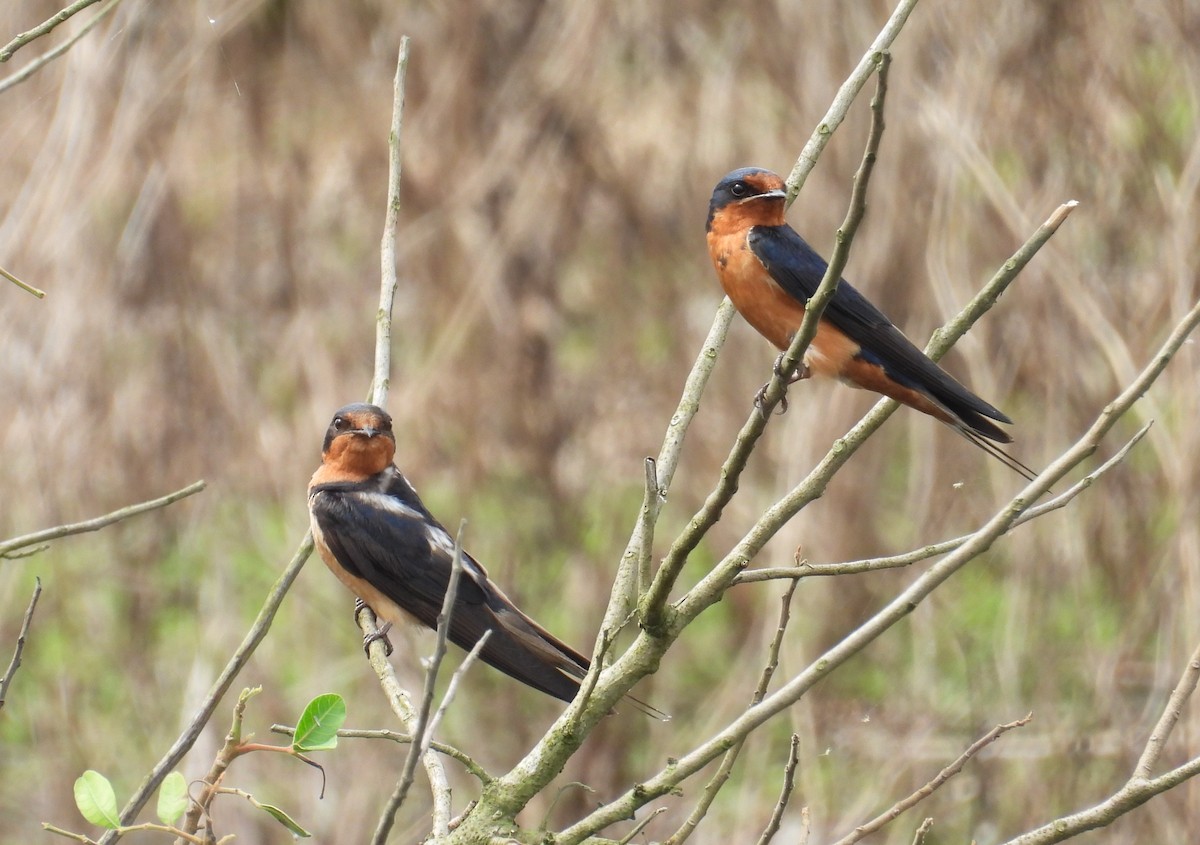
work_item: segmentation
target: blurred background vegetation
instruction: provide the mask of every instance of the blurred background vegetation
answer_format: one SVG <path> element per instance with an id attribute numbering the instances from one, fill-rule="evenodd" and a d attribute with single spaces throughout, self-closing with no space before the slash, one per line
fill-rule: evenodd
<path id="1" fill-rule="evenodd" d="M 522 606 L 566 640 L 590 648 L 616 561 L 637 512 L 644 456 L 654 453 L 721 294 L 702 242 L 707 197 L 720 175 L 749 163 L 786 171 L 891 7 L 875 0 L 788 2 L 318 2 L 314 0 L 126 0 L 107 22 L 40 74 L 0 97 L 0 265 L 50 293 L 43 302 L 0 283 L 0 538 L 100 513 L 207 478 L 207 492 L 168 509 L 0 566 L 0 658 L 6 662 L 36 575 L 46 586 L 23 663 L 0 719 L 0 840 L 35 841 L 42 820 L 80 829 L 70 784 L 85 767 L 110 775 L 123 799 L 174 739 L 239 641 L 308 524 L 303 491 L 332 410 L 366 395 L 371 371 L 392 78 L 399 36 L 410 34 L 392 411 L 402 467 L 448 526 L 468 518 L 468 546 Z M 925 0 L 896 44 L 883 149 L 847 275 L 921 344 L 1062 200 L 1082 204 L 992 314 L 947 358 L 946 366 L 1016 419 L 1016 455 L 1039 467 L 1077 437 L 1199 295 L 1200 1 Z M 1067 510 L 1021 529 L 752 741 L 696 842 L 746 841 L 759 833 L 777 796 L 790 731 L 802 737 L 797 793 L 782 835 L 795 834 L 800 805 L 811 807 L 814 842 L 842 833 L 917 787 L 994 723 L 1035 714 L 878 842 L 908 842 L 921 816 L 937 819 L 928 842 L 994 841 L 1098 800 L 1123 781 L 1197 638 L 1200 616 L 1200 356 L 1190 343 L 1118 434 L 1151 417 L 1157 425 L 1128 463 Z M 756 563 L 786 564 L 799 546 L 813 563 L 890 553 L 968 531 L 1018 489 L 1020 480 L 929 419 L 903 409 Z M 590 785 L 530 806 L 524 822 L 563 824 L 712 732 L 744 706 L 773 630 L 781 584 L 741 586 L 691 630 L 640 694 L 676 717 L 664 726 L 627 712 L 608 720 L 561 777 Z M 246 720 L 261 739 L 319 692 L 346 694 L 351 727 L 395 726 L 360 650 L 349 597 L 318 562 L 309 564 L 238 685 L 264 685 Z M 391 744 L 349 740 L 325 758 L 331 781 L 322 801 L 316 772 L 281 758 L 238 760 L 228 781 L 288 810 L 323 841 L 364 841 L 405 753 Z M 769 429 L 734 502 L 684 576 L 696 577 L 874 401 L 872 396 L 827 383 L 804 383 Z M 776 353 L 738 318 L 693 428 L 659 534 L 664 542 L 702 500 Z M 515 762 L 561 707 L 483 668 L 474 671 L 441 736 L 498 772 Z M 797 671 L 916 575 L 907 571 L 802 583 L 781 669 Z M 829 147 L 788 218 L 824 253 L 841 219 L 869 117 L 865 97 Z M 1101 834 L 1122 841 L 1185 841 L 1200 817 L 1200 785 L 1186 784 Z M 240 842 L 283 842 L 287 834 L 265 816 L 229 797 L 215 811 Z M 60 0 L 20 0 L 0 5 L 0 40 L 50 17 Z M 182 767 L 189 779 L 204 773 L 227 727 L 232 694 Z M 394 663 L 413 689 L 431 638 L 400 632 Z M 1197 753 L 1200 712 L 1191 704 L 1163 764 Z M 699 778 L 647 830 L 656 839 L 674 830 L 699 793 Z M 424 808 L 410 801 L 395 841 L 414 841 L 426 830 Z M 13 59 L 16 67 L 79 29 L 74 20 Z"/>

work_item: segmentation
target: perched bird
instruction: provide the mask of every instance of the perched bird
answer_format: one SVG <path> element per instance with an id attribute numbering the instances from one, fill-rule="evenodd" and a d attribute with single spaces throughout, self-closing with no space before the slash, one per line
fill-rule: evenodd
<path id="1" fill-rule="evenodd" d="M 393 462 L 396 446 L 391 417 L 377 406 L 358 403 L 338 409 L 324 437 L 322 463 L 307 487 L 312 529 L 316 548 L 329 569 L 388 626 L 410 620 L 434 629 L 448 588 L 455 548 L 454 540 L 429 511 Z M 448 634 L 450 640 L 464 649 L 472 649 L 487 630 L 492 632 L 479 655 L 483 661 L 525 684 L 563 701 L 572 701 L 589 666 L 589 659 L 560 641 L 516 607 L 490 579 L 482 566 L 465 552 Z M 654 715 L 662 715 L 643 704 Z"/>
<path id="2" fill-rule="evenodd" d="M 828 265 L 784 220 L 786 194 L 784 181 L 778 174 L 756 167 L 732 171 L 718 182 L 711 197 L 707 222 L 707 245 L 723 289 L 746 320 L 776 347 L 785 351 L 803 319 L 807 300 L 815 293 Z M 852 386 L 881 393 L 946 423 L 1028 479 L 1035 473 L 988 441 L 1008 444 L 1013 439 L 993 421 L 1012 423 L 1004 413 L 972 393 L 912 344 L 889 319 L 845 280 L 841 280 L 819 323 L 817 333 L 805 355 L 802 377 L 812 374 L 836 378 Z"/>

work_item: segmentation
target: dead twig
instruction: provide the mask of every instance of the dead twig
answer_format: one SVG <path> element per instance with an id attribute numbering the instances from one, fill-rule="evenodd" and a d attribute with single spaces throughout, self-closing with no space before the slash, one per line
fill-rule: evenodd
<path id="1" fill-rule="evenodd" d="M 17 640 L 13 656 L 5 673 L 0 679 L 0 710 L 2 710 L 6 702 L 8 691 L 17 670 L 21 665 L 21 659 L 36 606 L 42 590 L 40 578 L 35 578 L 35 586 L 33 594 L 25 612 Z"/>

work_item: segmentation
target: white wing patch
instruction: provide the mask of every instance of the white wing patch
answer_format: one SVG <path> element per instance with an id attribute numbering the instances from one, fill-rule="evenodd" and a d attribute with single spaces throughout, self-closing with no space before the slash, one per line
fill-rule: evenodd
<path id="1" fill-rule="evenodd" d="M 424 522 L 423 514 L 396 498 L 383 493 L 375 492 L 355 492 L 353 495 L 372 507 L 404 517 Z"/>
<path id="2" fill-rule="evenodd" d="M 434 552 L 441 551 L 449 558 L 453 558 L 455 548 L 455 544 L 453 540 L 449 535 L 447 531 L 439 526 L 431 524 L 425 524 L 425 530 L 426 538 L 431 548 Z"/>

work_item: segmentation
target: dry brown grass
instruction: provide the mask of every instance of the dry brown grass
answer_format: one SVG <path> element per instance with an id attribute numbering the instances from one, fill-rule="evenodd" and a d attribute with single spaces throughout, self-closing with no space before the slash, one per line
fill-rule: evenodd
<path id="1" fill-rule="evenodd" d="M 106 771 L 126 793 L 167 745 L 240 636 L 306 522 L 302 492 L 330 411 L 368 388 L 393 64 L 399 35 L 413 36 L 405 131 L 401 276 L 392 400 L 404 468 L 448 524 L 468 516 L 470 547 L 534 614 L 574 643 L 589 643 L 637 499 L 642 457 L 653 452 L 720 294 L 701 237 L 709 190 L 725 171 L 751 162 L 786 171 L 840 82 L 883 21 L 888 4 L 829 0 L 749 8 L 732 3 L 356 3 L 126 0 L 112 20 L 39 75 L 0 98 L 0 265 L 50 292 L 42 302 L 0 283 L 0 537 L 100 512 L 207 477 L 213 484 L 199 501 L 0 569 L 0 644 L 12 642 L 36 573 L 46 588 L 23 669 L 0 721 L 0 840 L 33 841 L 40 821 L 75 824 L 69 784 L 84 767 Z M 896 47 L 883 150 L 847 276 L 922 341 L 1061 200 L 1082 204 L 990 318 L 948 358 L 949 367 L 1016 418 L 1017 454 L 1036 467 L 1072 440 L 1199 295 L 1200 2 L 928 2 L 920 6 Z M 751 741 L 733 786 L 695 842 L 746 841 L 761 828 L 775 799 L 790 729 L 803 737 L 797 803 L 812 807 L 815 842 L 845 830 L 920 784 L 988 726 L 1034 711 L 1034 725 L 1002 741 L 924 808 L 947 841 L 992 841 L 1098 799 L 1123 778 L 1196 637 L 1200 608 L 1200 356 L 1190 344 L 1138 409 L 1158 424 L 1133 461 L 1067 511 L 1023 529 L 858 661 L 853 672 L 816 688 L 774 733 Z M 884 553 L 963 532 L 1015 489 L 1015 479 L 930 420 L 903 410 L 764 556 L 786 562 L 798 544 L 814 562 Z M 744 586 L 682 643 L 645 695 L 678 717 L 665 728 L 626 713 L 610 721 L 565 774 L 606 796 L 717 727 L 743 704 L 774 622 L 777 588 Z M 358 650 L 347 599 L 323 570 L 310 568 L 244 678 L 268 688 L 249 710 L 261 733 L 321 691 L 344 692 L 356 727 L 390 723 Z M 348 743 L 330 757 L 330 795 L 317 803 L 311 774 L 267 760 L 236 771 L 239 783 L 292 810 L 325 841 L 363 841 L 400 762 L 393 747 Z M 869 405 L 870 397 L 829 384 L 803 384 L 772 428 L 708 549 L 719 553 Z M 663 520 L 676 525 L 700 502 L 775 353 L 739 320 L 708 393 Z M 480 670 L 445 731 L 493 769 L 513 763 L 557 707 Z M 783 668 L 796 668 L 914 576 L 907 572 L 802 584 Z M 828 253 L 866 126 L 865 101 L 834 139 L 789 219 Z M 1119 841 L 1185 841 L 1200 814 L 1200 787 L 1187 784 L 1114 828 Z M 232 805 L 223 818 L 241 842 L 282 841 L 281 830 Z M 0 33 L 16 33 L 56 11 L 56 1 L 0 5 Z M 196 777 L 225 728 L 224 712 L 184 767 Z M 694 789 L 649 829 L 660 838 L 689 810 Z M 1194 703 L 1175 741 L 1195 754 L 1200 722 Z M 429 641 L 412 638 L 397 649 L 410 678 Z M 553 818 L 565 821 L 594 799 L 568 791 Z M 409 841 L 424 831 L 415 808 L 401 829 Z M 914 822 L 881 838 L 908 842 Z"/>

